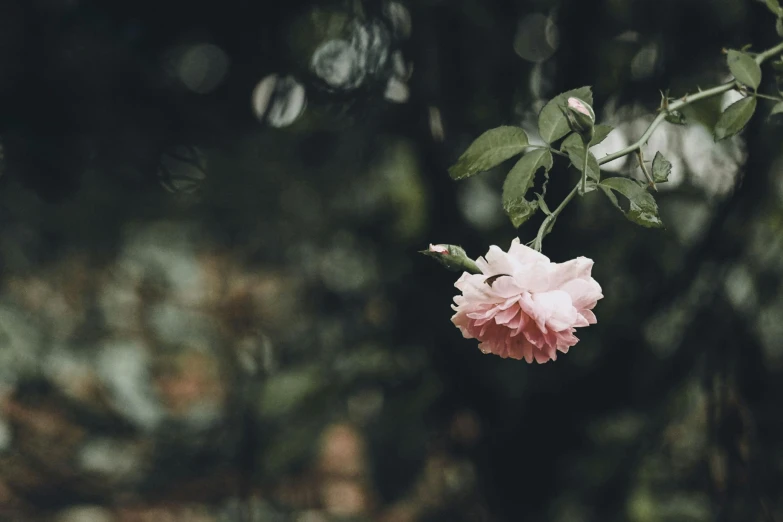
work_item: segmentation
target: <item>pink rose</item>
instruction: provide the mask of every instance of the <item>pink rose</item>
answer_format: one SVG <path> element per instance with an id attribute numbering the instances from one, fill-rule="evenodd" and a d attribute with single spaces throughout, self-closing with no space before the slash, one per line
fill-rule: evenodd
<path id="1" fill-rule="evenodd" d="M 454 285 L 463 293 L 454 298 L 455 303 L 452 307 L 456 312 L 452 320 L 466 338 L 477 338 L 480 342 L 479 347 L 483 353 L 492 353 L 504 358 L 524 359 L 529 363 L 534 360 L 540 364 L 556 359 L 558 351 L 565 353 L 579 341 L 574 334 L 575 328 L 597 323 L 592 310 L 603 294 L 600 286 L 591 276 L 592 260 L 582 257 L 563 263 L 552 263 L 546 256 L 520 243 L 518 238 L 513 240 L 508 254 L 493 244 L 485 258 L 475 260 L 482 274 L 464 273 Z"/>

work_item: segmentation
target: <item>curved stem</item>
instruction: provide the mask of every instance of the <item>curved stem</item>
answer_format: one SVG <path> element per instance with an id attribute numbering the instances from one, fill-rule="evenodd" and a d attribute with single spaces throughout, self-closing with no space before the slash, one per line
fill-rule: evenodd
<path id="1" fill-rule="evenodd" d="M 677 110 L 694 102 L 715 96 L 739 87 L 741 85 L 735 80 L 723 84 L 694 94 L 688 94 L 668 106 L 669 111 Z M 613 160 L 639 150 L 644 145 L 645 145 L 655 130 L 664 120 L 668 111 L 661 111 L 656 117 L 638 141 L 631 145 L 621 150 L 606 156 L 598 160 L 599 165 L 607 163 Z M 759 65 L 771 57 L 783 52 L 783 42 L 775 46 L 758 54 L 754 59 Z"/>
<path id="2" fill-rule="evenodd" d="M 629 146 L 614 153 L 609 154 L 598 160 L 599 166 L 616 159 L 641 150 L 658 126 L 663 122 L 670 111 L 674 111 L 698 101 L 722 94 L 731 90 L 741 88 L 740 83 L 734 80 L 715 87 L 692 94 L 687 94 L 670 104 L 658 114 L 645 131 L 639 140 Z M 542 223 L 533 244 L 536 251 L 541 251 L 543 239 L 550 231 L 557 217 L 578 192 L 586 193 L 586 174 L 589 146 L 585 144 L 585 160 L 581 178 L 560 204 Z M 783 52 L 783 41 L 777 45 L 756 55 L 754 59 L 759 65 L 771 57 Z M 566 155 L 549 147 L 533 146 L 539 148 L 548 148 L 551 152 L 562 156 Z"/>
<path id="3" fill-rule="evenodd" d="M 755 59 L 756 63 L 760 64 L 762 63 L 771 57 L 779 53 L 783 52 L 783 42 L 771 48 L 756 55 Z"/>
<path id="4" fill-rule="evenodd" d="M 545 219 L 540 227 L 534 242 L 534 249 L 540 252 L 542 248 L 543 239 L 551 230 L 551 228 L 558 216 L 578 192 L 580 185 L 581 184 L 577 183 L 556 209 L 550 214 Z"/>
<path id="5" fill-rule="evenodd" d="M 654 179 L 651 175 L 644 162 L 643 154 L 641 149 L 636 151 L 636 153 L 640 169 L 642 170 L 645 176 L 648 181 L 650 188 L 651 186 L 657 192 L 657 188 L 655 184 Z"/>
<path id="6" fill-rule="evenodd" d="M 598 160 L 599 166 L 639 150 L 649 139 L 658 126 L 664 121 L 667 115 L 667 111 L 662 110 L 651 123 L 638 141 L 623 149 L 611 154 L 609 154 Z M 715 96 L 736 88 L 740 85 L 736 81 L 733 81 L 693 94 L 686 95 L 668 106 L 669 111 L 677 110 L 694 102 Z"/>
<path id="7" fill-rule="evenodd" d="M 584 154 L 583 165 L 581 180 L 581 194 L 585 194 L 587 190 L 587 184 L 586 186 L 587 178 L 587 171 L 589 155 L 589 142 L 586 141 L 584 144 L 585 152 Z"/>

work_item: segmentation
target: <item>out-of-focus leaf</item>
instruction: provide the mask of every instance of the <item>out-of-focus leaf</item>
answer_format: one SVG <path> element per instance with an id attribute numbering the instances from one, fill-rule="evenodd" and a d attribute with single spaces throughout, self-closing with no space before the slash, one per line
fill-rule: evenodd
<path id="1" fill-rule="evenodd" d="M 449 169 L 450 176 L 456 180 L 463 179 L 492 168 L 506 160 L 522 152 L 529 143 L 527 135 L 521 128 L 510 126 L 502 126 L 487 131 L 477 138 L 460 157 L 457 163 Z"/>
<path id="2" fill-rule="evenodd" d="M 660 152 L 656 152 L 652 165 L 652 171 L 653 181 L 657 183 L 663 183 L 668 181 L 668 177 L 671 172 L 672 165 Z"/>
<path id="3" fill-rule="evenodd" d="M 754 90 L 759 86 L 761 79 L 761 69 L 759 65 L 751 56 L 746 53 L 734 50 L 728 50 L 727 63 L 731 72 L 737 80 L 745 85 L 752 87 Z"/>
<path id="4" fill-rule="evenodd" d="M 571 129 L 563 111 L 569 97 L 577 97 L 592 106 L 593 101 L 591 89 L 588 85 L 562 93 L 552 99 L 544 106 L 539 115 L 539 131 L 540 135 L 545 142 L 550 143 L 559 139 L 566 135 Z"/>
<path id="5" fill-rule="evenodd" d="M 164 188 L 170 192 L 184 194 L 191 194 L 199 190 L 206 178 L 206 157 L 197 147 L 187 146 L 179 146 L 169 150 L 161 156 L 158 172 L 159 179 Z"/>
<path id="6" fill-rule="evenodd" d="M 538 207 L 538 202 L 526 200 L 525 195 L 533 184 L 535 173 L 542 168 L 546 171 L 552 168 L 553 160 L 550 150 L 542 149 L 536 149 L 523 156 L 510 171 L 504 183 L 502 200 L 504 208 L 514 226 L 519 227 L 533 215 Z"/>
<path id="7" fill-rule="evenodd" d="M 322 384 L 321 375 L 316 367 L 308 367 L 299 370 L 286 373 L 279 373 L 269 378 L 265 381 L 264 389 L 259 406 L 261 415 L 273 417 L 288 413 L 318 392 Z"/>
<path id="8" fill-rule="evenodd" d="M 658 215 L 658 208 L 654 198 L 646 189 L 643 185 L 629 178 L 614 177 L 603 180 L 599 185 L 610 200 L 631 221 L 642 226 L 650 228 L 663 228 L 663 224 Z M 626 212 L 620 205 L 615 195 L 611 193 L 612 189 L 626 197 L 629 201 L 629 208 Z"/>
<path id="9" fill-rule="evenodd" d="M 783 10 L 780 5 L 778 0 L 766 0 L 766 4 L 769 10 L 774 14 L 779 17 L 783 16 Z"/>
<path id="10" fill-rule="evenodd" d="M 757 102 L 756 97 L 745 97 L 730 105 L 721 115 L 715 127 L 714 136 L 714 140 L 717 141 L 733 136 L 742 130 L 751 118 L 756 108 Z"/>

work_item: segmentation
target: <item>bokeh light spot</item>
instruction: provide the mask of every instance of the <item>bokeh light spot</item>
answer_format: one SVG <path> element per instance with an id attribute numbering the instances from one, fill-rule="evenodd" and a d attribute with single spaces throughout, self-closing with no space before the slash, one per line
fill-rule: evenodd
<path id="1" fill-rule="evenodd" d="M 290 125 L 300 117 L 306 106 L 306 99 L 305 88 L 291 76 L 280 77 L 274 73 L 264 78 L 255 88 L 252 95 L 252 104 L 255 115 L 261 120 L 273 127 L 280 128 Z"/>
<path id="2" fill-rule="evenodd" d="M 513 46 L 516 53 L 525 60 L 533 62 L 542 62 L 551 57 L 557 49 L 559 42 L 559 35 L 557 27 L 551 18 L 539 13 L 534 13 L 523 18 L 518 25 Z"/>

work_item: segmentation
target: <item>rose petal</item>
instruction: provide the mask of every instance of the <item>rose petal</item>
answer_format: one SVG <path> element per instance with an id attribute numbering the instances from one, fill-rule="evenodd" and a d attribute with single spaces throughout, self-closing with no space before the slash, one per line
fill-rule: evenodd
<path id="1" fill-rule="evenodd" d="M 494 354 L 504 358 L 523 359 L 528 362 L 544 363 L 550 360 L 556 360 L 558 352 L 567 353 L 579 340 L 574 334 L 575 330 L 597 322 L 592 309 L 603 296 L 600 285 L 591 277 L 593 261 L 584 257 L 561 263 L 553 263 L 544 255 L 520 243 L 519 239 L 514 239 L 507 253 L 493 245 L 486 256 L 476 261 L 483 274 L 463 274 L 454 285 L 462 292 L 454 298 L 452 321 L 466 338 L 477 338 L 481 352 Z"/>

